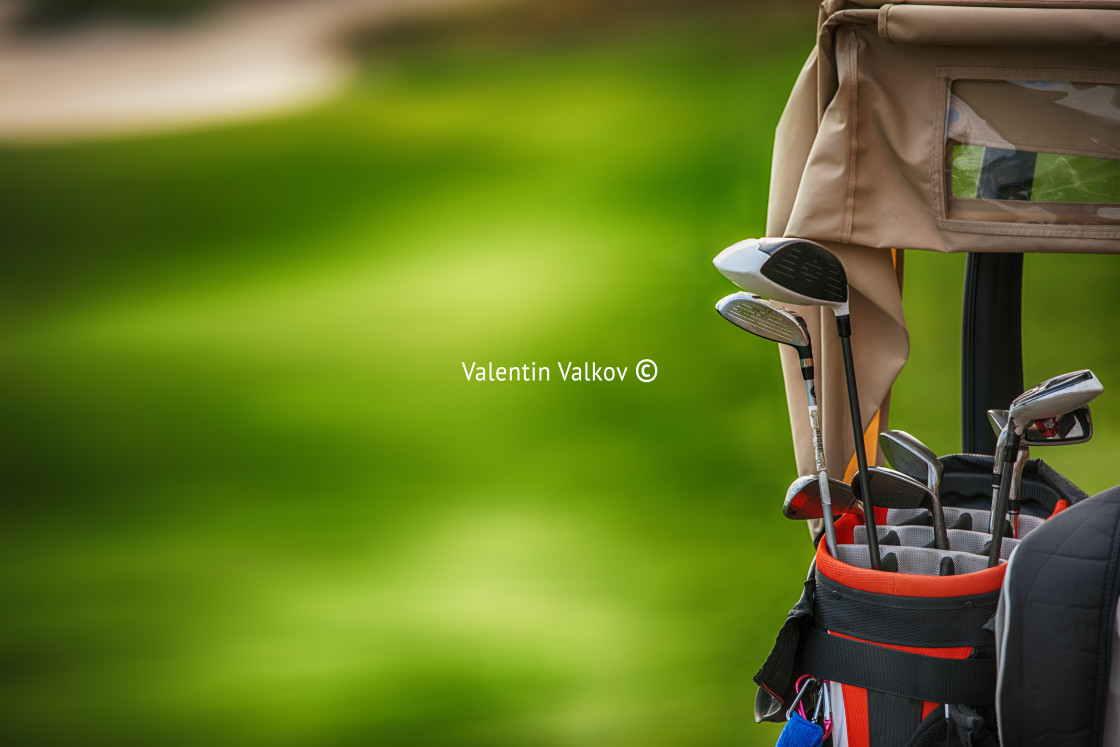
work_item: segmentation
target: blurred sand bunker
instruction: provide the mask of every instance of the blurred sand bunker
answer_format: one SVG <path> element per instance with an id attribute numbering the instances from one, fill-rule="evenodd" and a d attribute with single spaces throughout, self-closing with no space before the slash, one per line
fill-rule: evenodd
<path id="1" fill-rule="evenodd" d="M 480 4 L 478 0 L 266 0 L 219 6 L 211 12 L 176 25 L 99 24 L 44 36 L 18 36 L 6 28 L 0 34 L 0 139 L 11 141 L 44 141 L 147 132 L 267 115 L 304 107 L 329 97 L 346 82 L 355 66 L 344 50 L 345 37 L 373 25 Z M 4 16 L 12 16 L 13 4 L 3 6 Z"/>

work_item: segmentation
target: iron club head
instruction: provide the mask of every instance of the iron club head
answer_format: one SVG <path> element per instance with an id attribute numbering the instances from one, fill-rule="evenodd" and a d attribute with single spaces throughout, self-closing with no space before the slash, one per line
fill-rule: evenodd
<path id="1" fill-rule="evenodd" d="M 1092 418 L 1090 408 L 1086 405 L 1066 413 L 1058 417 L 1032 421 L 1027 427 L 1022 435 L 1021 444 L 1027 446 L 1041 446 L 1079 444 L 1091 440 L 1093 433 Z M 1008 421 L 1008 410 L 988 410 L 988 416 L 995 433 L 999 434 L 1006 426 Z"/>
<path id="2" fill-rule="evenodd" d="M 919 440 L 905 431 L 892 430 L 880 434 L 879 441 L 885 456 L 891 465 L 901 472 L 925 484 L 938 496 L 943 466 L 934 452 Z"/>
<path id="3" fill-rule="evenodd" d="M 924 508 L 931 512 L 938 549 L 950 550 L 943 510 L 937 495 L 926 485 L 905 474 L 888 468 L 870 467 L 867 474 L 873 506 L 887 508 Z M 851 486 L 852 492 L 857 498 L 862 499 L 862 490 L 858 474 L 852 481 Z"/>
<path id="4" fill-rule="evenodd" d="M 1021 435 L 1031 422 L 1064 414 L 1085 405 L 1103 392 L 1103 385 L 1090 370 L 1086 369 L 1057 376 L 1041 383 L 1023 393 L 1012 402 L 1009 411 L 1009 421 L 1017 434 Z"/>

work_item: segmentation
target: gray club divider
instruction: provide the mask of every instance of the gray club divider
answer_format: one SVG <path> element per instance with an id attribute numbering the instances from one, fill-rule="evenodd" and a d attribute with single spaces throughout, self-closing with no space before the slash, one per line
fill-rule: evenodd
<path id="1" fill-rule="evenodd" d="M 884 526 L 877 527 L 881 547 L 899 547 L 882 543 L 883 538 L 892 531 L 896 533 L 903 548 L 922 548 L 933 543 L 934 531 L 932 527 L 920 526 Z M 988 556 L 983 550 L 990 539 L 990 535 L 984 532 L 957 530 L 948 530 L 948 535 L 951 552 L 960 552 Z M 1019 539 L 1005 538 L 1001 545 L 1000 554 L 1001 560 L 1007 560 L 1015 546 L 1019 543 Z M 861 545 L 866 544 L 866 527 L 856 526 L 854 530 L 854 544 Z"/>
<path id="2" fill-rule="evenodd" d="M 987 570 L 988 557 L 968 553 L 909 547 L 889 546 L 881 545 L 882 554 L 892 553 L 897 557 L 899 565 L 898 572 L 908 574 L 938 576 L 942 557 L 952 557 L 955 569 L 955 576 Z M 844 544 L 838 547 L 840 561 L 848 564 L 866 569 L 870 569 L 870 559 L 865 546 Z"/>
<path id="3" fill-rule="evenodd" d="M 990 511 L 983 509 L 964 509 L 946 506 L 944 509 L 946 525 L 952 525 L 963 513 L 972 514 L 972 527 L 989 527 Z M 916 509 L 888 509 L 886 525 L 895 526 L 919 516 L 924 516 L 928 519 L 928 510 L 920 508 Z M 1044 523 L 1045 519 L 1021 514 L 1019 521 L 1020 540 L 1021 539 Z M 880 532 L 880 537 L 884 533 Z"/>

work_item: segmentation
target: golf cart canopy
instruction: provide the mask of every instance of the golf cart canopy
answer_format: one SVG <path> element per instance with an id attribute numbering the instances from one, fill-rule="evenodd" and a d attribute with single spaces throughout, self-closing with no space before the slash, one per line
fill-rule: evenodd
<path id="1" fill-rule="evenodd" d="M 1120 3 L 1076 3 L 1024 2 L 987 7 L 974 4 L 888 4 L 872 7 L 830 0 L 823 5 L 816 49 L 801 73 L 779 127 L 773 167 L 769 233 L 780 226 L 784 235 L 877 248 L 921 249 L 948 252 L 1120 252 Z"/>
<path id="2" fill-rule="evenodd" d="M 890 388 L 908 356 L 909 342 L 901 303 L 902 249 L 978 253 L 1120 253 L 1120 2 L 955 0 L 891 3 L 826 0 L 821 7 L 816 44 L 797 80 L 777 129 L 766 235 L 804 238 L 822 243 L 842 258 L 851 288 L 852 336 L 869 460 L 875 462 L 877 432 L 886 428 Z M 851 475 L 852 448 L 840 355 L 829 311 L 801 306 L 817 351 L 818 387 L 830 470 Z M 814 462 L 796 356 L 782 350 L 798 466 L 802 474 L 812 473 Z"/>

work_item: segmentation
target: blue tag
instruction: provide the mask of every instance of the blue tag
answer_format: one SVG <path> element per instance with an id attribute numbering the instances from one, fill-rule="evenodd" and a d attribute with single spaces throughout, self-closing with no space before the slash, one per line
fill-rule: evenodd
<path id="1" fill-rule="evenodd" d="M 798 714 L 793 714 L 782 731 L 776 747 L 821 747 L 824 739 L 824 729 L 820 725 L 810 722 Z"/>

